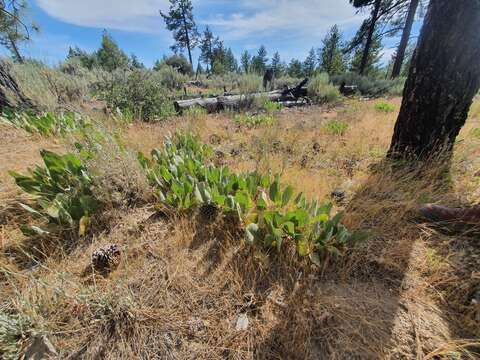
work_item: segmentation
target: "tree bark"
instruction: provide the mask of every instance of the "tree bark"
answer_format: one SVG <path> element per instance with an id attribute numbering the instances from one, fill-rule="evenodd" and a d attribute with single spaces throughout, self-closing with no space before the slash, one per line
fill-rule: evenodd
<path id="1" fill-rule="evenodd" d="M 10 45 L 15 56 L 15 57 L 19 63 L 24 63 L 24 60 L 21 54 L 20 53 L 17 45 L 16 42 L 10 34 L 8 37 L 10 44 Z"/>
<path id="2" fill-rule="evenodd" d="M 30 109 L 35 109 L 35 107 L 30 100 L 24 94 L 21 90 L 16 81 L 11 75 L 8 66 L 4 61 L 0 61 L 0 112 L 8 108 L 14 108 L 23 110 Z"/>
<path id="3" fill-rule="evenodd" d="M 464 124 L 474 97 L 480 86 L 480 0 L 431 0 L 423 28 L 421 32 L 417 48 L 414 53 L 408 78 L 405 86 L 401 110 L 395 128 L 388 156 L 392 158 L 407 158 L 424 159 L 436 154 L 440 151 L 446 151 L 447 159 L 451 154 L 456 137 Z"/>
<path id="4" fill-rule="evenodd" d="M 416 12 L 419 4 L 419 0 L 411 0 L 410 3 L 408 12 L 400 43 L 397 52 L 395 60 L 392 71 L 391 78 L 394 79 L 400 75 L 402 67 L 404 60 L 406 49 L 407 48 Z"/>
<path id="5" fill-rule="evenodd" d="M 361 65 L 360 64 L 359 74 L 362 75 L 364 74 L 368 61 L 368 59 L 375 29 L 381 4 L 381 0 L 376 0 L 374 6 L 371 23 L 369 29 L 365 46 L 362 56 Z"/>
<path id="6" fill-rule="evenodd" d="M 193 64 L 191 52 L 191 48 L 190 41 L 187 24 L 186 22 L 185 11 L 186 10 L 182 9 L 182 15 L 184 27 L 185 34 L 186 36 L 187 47 L 189 58 L 190 65 L 192 66 L 192 70 L 193 68 Z"/>

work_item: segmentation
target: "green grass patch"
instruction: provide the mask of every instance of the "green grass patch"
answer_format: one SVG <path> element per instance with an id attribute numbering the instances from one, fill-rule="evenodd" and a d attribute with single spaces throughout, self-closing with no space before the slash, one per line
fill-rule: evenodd
<path id="1" fill-rule="evenodd" d="M 267 114 L 261 114 L 253 115 L 246 113 L 244 114 L 239 114 L 235 116 L 234 121 L 239 125 L 244 125 L 253 127 L 265 125 L 273 125 L 276 121 L 274 116 Z"/>
<path id="2" fill-rule="evenodd" d="M 349 127 L 349 126 L 346 122 L 342 121 L 334 120 L 330 120 L 325 124 L 324 128 L 326 132 L 332 135 L 343 136 L 348 131 Z"/>
<path id="3" fill-rule="evenodd" d="M 374 107 L 376 111 L 387 113 L 391 113 L 395 111 L 396 110 L 395 106 L 387 102 L 383 101 L 378 101 L 380 102 L 375 103 Z"/>

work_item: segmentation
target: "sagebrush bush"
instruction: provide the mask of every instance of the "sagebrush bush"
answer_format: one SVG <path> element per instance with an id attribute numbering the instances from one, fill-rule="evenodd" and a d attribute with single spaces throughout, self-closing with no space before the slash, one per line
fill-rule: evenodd
<path id="1" fill-rule="evenodd" d="M 118 70 L 113 72 L 104 77 L 103 81 L 99 85 L 99 89 L 98 94 L 100 98 L 106 101 L 111 108 L 119 108 L 122 112 L 126 111 L 132 113 L 135 118 L 148 121 L 160 120 L 175 114 L 173 103 L 169 97 L 168 89 L 161 82 L 161 75 L 156 71 L 140 69 L 130 71 Z"/>
<path id="2" fill-rule="evenodd" d="M 317 75 L 309 81 L 307 88 L 308 94 L 311 99 L 316 103 L 329 103 L 337 101 L 341 97 L 339 90 L 334 86 L 330 82 L 329 77 L 327 73 L 322 73 Z"/>
<path id="3" fill-rule="evenodd" d="M 75 64 L 64 65 L 57 68 L 52 68 L 38 61 L 31 61 L 29 60 L 24 63 L 14 63 L 9 60 L 2 60 L 18 84 L 21 90 L 32 102 L 39 110 L 50 111 L 54 111 L 67 105 L 84 101 L 100 79 L 99 71 L 80 70 Z"/>
<path id="4" fill-rule="evenodd" d="M 357 86 L 360 93 L 362 96 L 378 97 L 385 95 L 399 96 L 402 95 L 403 87 L 405 82 L 405 78 L 399 78 L 394 80 L 390 80 L 379 78 L 363 76 L 355 73 L 344 73 L 346 74 L 334 75 L 331 79 L 336 86 L 340 86 L 343 82 L 347 85 L 353 85 Z"/>
<path id="5" fill-rule="evenodd" d="M 275 87 L 278 89 L 283 89 L 286 87 L 292 87 L 298 85 L 302 80 L 302 79 L 290 77 L 291 76 L 283 76 L 281 77 L 276 79 L 275 82 Z"/>
<path id="6" fill-rule="evenodd" d="M 152 75 L 153 81 L 157 80 L 162 85 L 168 89 L 172 90 L 181 89 L 189 78 L 185 75 L 184 75 L 172 67 L 170 66 L 163 66 Z"/>
<path id="7" fill-rule="evenodd" d="M 260 76 L 253 74 L 242 74 L 238 79 L 238 89 L 241 94 L 246 94 L 255 93 L 261 90 L 262 84 L 262 79 Z"/>

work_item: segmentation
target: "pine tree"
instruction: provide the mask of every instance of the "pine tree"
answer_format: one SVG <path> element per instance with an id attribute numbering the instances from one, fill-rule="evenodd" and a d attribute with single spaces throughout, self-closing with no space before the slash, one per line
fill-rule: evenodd
<path id="1" fill-rule="evenodd" d="M 389 154 L 390 158 L 418 158 L 427 159 L 442 150 L 447 157 L 451 155 L 455 141 L 468 116 L 471 104 L 480 87 L 480 68 L 477 63 L 480 56 L 480 1 L 476 0 L 432 0 L 430 4 L 412 61 L 405 87 L 401 109 L 396 123 Z"/>
<path id="2" fill-rule="evenodd" d="M 267 51 L 265 46 L 261 45 L 256 56 L 253 57 L 251 63 L 252 71 L 258 74 L 263 75 L 266 69 L 268 61 L 267 56 Z"/>
<path id="3" fill-rule="evenodd" d="M 193 11 L 193 6 L 191 0 L 169 0 L 170 6 L 168 14 L 164 14 L 160 10 L 160 14 L 163 18 L 167 26 L 168 30 L 173 32 L 173 37 L 176 43 L 171 47 L 174 52 L 185 49 L 187 50 L 190 63 L 193 69 L 192 53 L 191 53 L 192 49 L 196 47 L 199 38 L 199 34 L 194 20 Z"/>
<path id="4" fill-rule="evenodd" d="M 381 53 L 382 49 L 381 38 L 378 34 L 374 34 L 370 43 L 368 55 L 365 61 L 365 47 L 363 43 L 361 46 L 357 47 L 350 64 L 350 71 L 363 74 L 364 75 L 374 75 L 378 72 L 379 68 L 379 64 L 381 59 Z M 363 66 L 363 70 L 361 70 Z"/>
<path id="5" fill-rule="evenodd" d="M 27 25 L 24 21 L 25 13 L 27 10 L 27 2 L 24 0 L 10 0 L 8 1 L 0 1 L 0 44 L 10 51 L 14 60 L 19 62 L 23 62 L 23 57 L 20 52 L 19 45 L 30 40 L 30 32 L 39 30 L 38 26 L 34 23 Z"/>
<path id="6" fill-rule="evenodd" d="M 290 76 L 294 78 L 301 78 L 304 76 L 302 66 L 302 62 L 296 59 L 292 59 L 288 66 L 287 72 L 289 76 Z"/>
<path id="7" fill-rule="evenodd" d="M 141 62 L 135 54 L 131 54 L 130 59 L 130 67 L 133 69 L 145 69 L 145 65 Z"/>
<path id="8" fill-rule="evenodd" d="M 238 68 L 238 63 L 235 57 L 231 48 L 228 48 L 225 55 L 225 66 L 228 72 L 237 72 Z"/>
<path id="9" fill-rule="evenodd" d="M 96 53 L 97 60 L 99 65 L 103 68 L 108 71 L 112 71 L 118 68 L 123 68 L 127 67 L 129 63 L 129 59 L 127 55 L 121 50 L 117 44 L 105 29 L 102 36 L 102 41 L 100 47 Z"/>
<path id="10" fill-rule="evenodd" d="M 271 60 L 271 65 L 272 69 L 274 72 L 276 77 L 278 78 L 281 74 L 281 60 L 279 52 L 277 52 L 279 51 L 275 52 Z"/>
<path id="11" fill-rule="evenodd" d="M 399 76 L 402 70 L 402 66 L 404 62 L 405 57 L 415 16 L 420 0 L 410 0 L 408 6 L 408 10 L 405 17 L 405 20 L 402 21 L 404 25 L 403 28 L 401 40 L 399 45 L 397 49 L 392 71 L 391 76 L 393 79 Z"/>
<path id="12" fill-rule="evenodd" d="M 323 46 L 319 51 L 319 56 L 320 70 L 329 74 L 330 75 L 334 75 L 342 73 L 346 71 L 346 64 L 343 46 L 342 41 L 342 35 L 339 30 L 337 25 L 333 25 L 329 32 L 322 41 Z"/>
<path id="13" fill-rule="evenodd" d="M 376 31 L 377 27 L 377 23 L 380 17 L 380 11 L 382 4 L 382 0 L 349 0 L 356 8 L 371 7 L 371 14 L 370 18 L 363 22 L 361 29 L 365 31 L 362 34 L 362 42 L 364 46 L 361 56 L 360 61 L 357 68 L 358 73 L 362 75 L 366 72 L 368 63 L 371 55 L 371 49 L 374 39 L 374 35 Z"/>
<path id="14" fill-rule="evenodd" d="M 242 52 L 240 60 L 242 70 L 247 74 L 249 73 L 251 64 L 251 56 L 248 52 L 247 50 L 246 50 Z"/>
<path id="15" fill-rule="evenodd" d="M 200 55 L 200 59 L 206 66 L 207 73 L 213 68 L 213 51 L 215 44 L 215 39 L 214 35 L 211 31 L 208 26 L 207 26 L 203 34 L 203 36 L 200 42 L 200 49 L 201 53 Z"/>
<path id="16" fill-rule="evenodd" d="M 309 52 L 309 53 L 303 64 L 303 72 L 304 76 L 309 77 L 310 77 L 314 74 L 316 67 L 316 55 L 315 50 L 313 47 Z"/>
<path id="17" fill-rule="evenodd" d="M 97 61 L 96 54 L 90 54 L 76 46 L 74 47 L 69 47 L 69 49 L 68 53 L 66 57 L 67 60 L 74 59 L 78 59 L 78 60 L 82 66 L 90 70 L 97 65 Z"/>

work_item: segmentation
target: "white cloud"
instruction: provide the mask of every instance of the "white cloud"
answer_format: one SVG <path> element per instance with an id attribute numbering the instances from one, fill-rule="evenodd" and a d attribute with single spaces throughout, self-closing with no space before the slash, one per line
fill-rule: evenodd
<path id="1" fill-rule="evenodd" d="M 213 25 L 223 32 L 226 39 L 241 39 L 256 35 L 277 34 L 284 37 L 294 37 L 300 34 L 314 36 L 325 33 L 330 26 L 335 23 L 346 26 L 360 21 L 361 17 L 356 14 L 352 6 L 345 0 L 194 0 L 194 4 L 198 23 Z M 138 32 L 155 33 L 164 32 L 164 25 L 158 13 L 159 9 L 168 10 L 168 0 L 35 0 L 40 7 L 51 16 L 68 23 L 83 26 L 101 28 L 108 28 Z"/>
<path id="2" fill-rule="evenodd" d="M 68 23 L 82 26 L 102 28 L 109 28 L 129 31 L 148 32 L 154 33 L 163 31 L 164 27 L 158 12 L 160 9 L 164 10 L 168 8 L 168 0 L 36 0 L 37 4 L 41 8 L 51 16 Z"/>
<path id="3" fill-rule="evenodd" d="M 335 0 L 243 0 L 241 10 L 227 16 L 218 15 L 207 19 L 203 22 L 226 30 L 225 38 L 238 39 L 259 35 L 278 35 L 285 38 L 304 36 L 315 37 L 324 34 L 335 23 L 342 27 L 357 24 L 362 21 L 363 16 L 359 15 L 347 1 Z"/>

